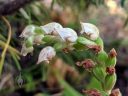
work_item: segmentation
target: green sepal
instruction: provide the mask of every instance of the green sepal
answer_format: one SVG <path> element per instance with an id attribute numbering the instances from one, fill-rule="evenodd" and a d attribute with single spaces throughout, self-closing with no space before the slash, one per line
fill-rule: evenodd
<path id="1" fill-rule="evenodd" d="M 96 45 L 96 43 L 83 37 L 78 37 L 77 42 L 78 43 L 82 44 L 86 46 L 92 45 Z"/>
<path id="2" fill-rule="evenodd" d="M 54 37 L 50 35 L 45 35 L 43 39 L 44 42 L 48 43 L 53 41 L 54 39 Z"/>
<path id="3" fill-rule="evenodd" d="M 104 48 L 104 44 L 103 41 L 99 36 L 94 42 L 98 45 L 100 45 L 103 51 Z"/>
<path id="4" fill-rule="evenodd" d="M 25 44 L 27 48 L 33 46 L 33 41 L 34 37 L 32 36 L 30 37 L 29 37 L 25 40 Z"/>
<path id="5" fill-rule="evenodd" d="M 85 45 L 78 42 L 74 44 L 73 47 L 78 50 L 83 50 L 88 49 Z"/>
<path id="6" fill-rule="evenodd" d="M 108 59 L 106 61 L 106 67 L 113 66 L 113 68 L 116 64 L 116 60 L 117 61 L 116 57 L 110 58 L 112 57 L 108 57 Z"/>
<path id="7" fill-rule="evenodd" d="M 107 53 L 105 51 L 101 51 L 96 55 L 96 59 L 98 63 L 103 65 L 104 63 L 104 67 L 106 62 L 106 61 L 108 57 Z"/>
<path id="8" fill-rule="evenodd" d="M 104 87 L 106 91 L 108 91 L 112 90 L 112 89 L 114 86 L 116 82 L 117 78 L 116 74 L 115 73 L 112 75 L 107 75 L 105 79 Z"/>
<path id="9" fill-rule="evenodd" d="M 103 83 L 105 79 L 106 74 L 105 69 L 105 67 L 95 66 L 97 67 L 93 68 L 93 74 L 96 75 L 94 76 L 100 80 L 100 82 L 102 82 Z"/>
<path id="10" fill-rule="evenodd" d="M 41 35 L 45 33 L 42 29 L 41 27 L 35 27 L 34 33 L 35 31 L 36 35 Z"/>
<path id="11" fill-rule="evenodd" d="M 64 48 L 64 44 L 59 42 L 55 44 L 53 45 L 55 46 L 53 46 L 56 51 L 62 50 Z"/>

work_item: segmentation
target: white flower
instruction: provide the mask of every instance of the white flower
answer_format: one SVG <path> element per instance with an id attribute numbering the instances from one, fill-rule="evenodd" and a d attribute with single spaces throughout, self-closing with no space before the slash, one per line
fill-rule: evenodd
<path id="1" fill-rule="evenodd" d="M 46 34 L 55 34 L 56 35 L 55 29 L 59 29 L 63 28 L 59 23 L 53 22 L 51 23 L 49 23 L 43 26 L 40 27 L 45 31 Z"/>
<path id="2" fill-rule="evenodd" d="M 22 37 L 27 38 L 31 36 L 34 35 L 35 27 L 34 25 L 28 25 L 28 27 L 27 25 L 21 34 L 20 37 L 21 37 L 24 38 Z"/>
<path id="3" fill-rule="evenodd" d="M 82 29 L 81 34 L 85 34 L 85 37 L 86 35 L 89 39 L 93 40 L 96 40 L 99 36 L 99 30 L 95 25 L 88 23 L 81 23 L 81 25 Z"/>
<path id="4" fill-rule="evenodd" d="M 33 46 L 27 47 L 26 46 L 25 42 L 22 46 L 21 53 L 24 57 L 25 56 L 29 53 L 33 52 L 34 49 Z"/>
<path id="5" fill-rule="evenodd" d="M 59 34 L 59 35 L 62 39 L 64 41 L 75 42 L 76 41 L 78 37 L 76 33 L 73 29 L 69 28 L 62 28 L 60 29 L 56 29 L 56 30 Z"/>
<path id="6" fill-rule="evenodd" d="M 43 48 L 40 53 L 38 59 L 37 64 L 41 63 L 42 61 L 49 62 L 56 54 L 56 53 L 53 47 L 49 46 L 48 46 L 44 48 Z"/>

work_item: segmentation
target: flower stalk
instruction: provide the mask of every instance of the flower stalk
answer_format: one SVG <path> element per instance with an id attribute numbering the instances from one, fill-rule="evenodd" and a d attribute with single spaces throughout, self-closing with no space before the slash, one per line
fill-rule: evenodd
<path id="1" fill-rule="evenodd" d="M 50 63 L 49 62 L 55 57 L 56 53 L 56 51 L 60 51 L 60 50 L 66 53 L 68 53 L 73 50 L 77 50 L 79 51 L 83 50 L 87 50 L 93 53 L 93 56 L 90 58 L 85 58 L 84 60 L 80 61 L 77 62 L 76 65 L 83 68 L 87 71 L 91 73 L 93 77 L 94 77 L 101 83 L 103 92 L 101 92 L 98 90 L 97 89 L 84 91 L 85 94 L 87 94 L 87 96 L 108 96 L 114 93 L 111 93 L 116 81 L 116 74 L 115 70 L 116 60 L 117 53 L 116 53 L 115 49 L 109 50 L 111 51 L 107 54 L 104 50 L 104 45 L 103 41 L 100 37 L 99 34 L 99 30 L 95 25 L 88 23 L 81 23 L 82 31 L 80 32 L 81 34 L 79 37 L 76 32 L 73 29 L 69 28 L 63 28 L 59 23 L 53 22 L 51 23 L 49 23 L 43 26 L 40 26 L 35 28 L 35 26 L 34 25 L 33 30 L 29 28 L 24 31 L 23 32 L 21 36 L 24 38 L 24 42 L 23 47 L 25 43 L 27 45 L 28 45 L 24 51 L 24 54 L 27 55 L 27 54 L 32 52 L 34 49 L 30 51 L 30 50 L 26 49 L 30 47 L 34 48 L 33 45 L 37 43 L 42 44 L 47 44 L 52 43 L 52 46 L 48 46 L 42 49 L 39 55 L 37 63 L 38 64 L 42 62 Z M 34 42 L 35 36 L 40 36 L 36 38 L 38 42 Z M 31 36 L 28 36 L 28 33 L 33 33 L 29 35 Z M 39 29 L 37 33 L 37 28 Z M 36 28 L 36 32 L 35 30 Z"/>

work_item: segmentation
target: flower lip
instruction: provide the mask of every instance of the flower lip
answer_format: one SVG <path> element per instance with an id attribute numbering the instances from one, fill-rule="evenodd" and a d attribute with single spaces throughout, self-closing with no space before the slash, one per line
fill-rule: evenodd
<path id="1" fill-rule="evenodd" d="M 63 28 L 59 29 L 56 29 L 56 30 L 61 38 L 62 38 L 63 41 L 75 42 L 76 41 L 78 37 L 77 34 L 73 29 L 69 28 Z"/>
<path id="2" fill-rule="evenodd" d="M 41 26 L 41 27 L 46 34 L 48 34 L 57 33 L 55 31 L 56 29 L 60 29 L 63 28 L 62 25 L 58 24 L 60 23 L 53 22 L 51 23 L 49 23 L 43 26 Z"/>
<path id="3" fill-rule="evenodd" d="M 80 33 L 85 35 L 86 36 L 90 39 L 92 40 L 96 40 L 99 36 L 99 29 L 94 25 L 90 23 L 85 23 L 81 22 L 81 25 L 82 29 Z"/>
<path id="4" fill-rule="evenodd" d="M 44 48 L 43 48 L 40 53 L 38 59 L 37 64 L 38 64 L 44 61 L 48 61 L 52 60 L 52 59 L 56 54 L 56 53 L 53 47 L 49 46 L 48 46 Z"/>
<path id="5" fill-rule="evenodd" d="M 21 33 L 19 37 L 23 38 L 27 38 L 33 35 L 34 35 L 35 27 L 34 25 L 29 25 L 27 26 L 26 26 L 22 33 Z"/>

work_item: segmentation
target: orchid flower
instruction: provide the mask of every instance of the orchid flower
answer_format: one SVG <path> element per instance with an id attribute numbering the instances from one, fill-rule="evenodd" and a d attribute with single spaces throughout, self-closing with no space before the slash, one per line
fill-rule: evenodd
<path id="1" fill-rule="evenodd" d="M 46 34 L 52 34 L 56 35 L 57 33 L 55 31 L 56 29 L 60 29 L 63 28 L 59 23 L 53 22 L 51 23 L 49 23 L 43 26 L 41 26 L 41 27 Z"/>
<path id="2" fill-rule="evenodd" d="M 76 41 L 78 37 L 76 33 L 73 29 L 69 28 L 63 28 L 59 29 L 56 29 L 56 30 L 61 38 L 62 38 L 63 41 L 74 42 Z"/>
<path id="3" fill-rule="evenodd" d="M 38 59 L 37 64 L 38 64 L 44 61 L 48 63 L 49 63 L 49 62 L 56 54 L 56 53 L 53 47 L 49 46 L 48 46 L 44 48 L 43 48 L 40 53 Z"/>
<path id="4" fill-rule="evenodd" d="M 34 25 L 28 25 L 28 27 L 27 25 L 21 34 L 20 37 L 23 38 L 27 38 L 33 35 L 34 35 L 35 27 Z"/>
<path id="5" fill-rule="evenodd" d="M 91 40 L 96 40 L 99 36 L 99 32 L 98 28 L 94 25 L 90 23 L 81 23 L 81 25 L 82 29 L 81 34 L 83 34 Z"/>

